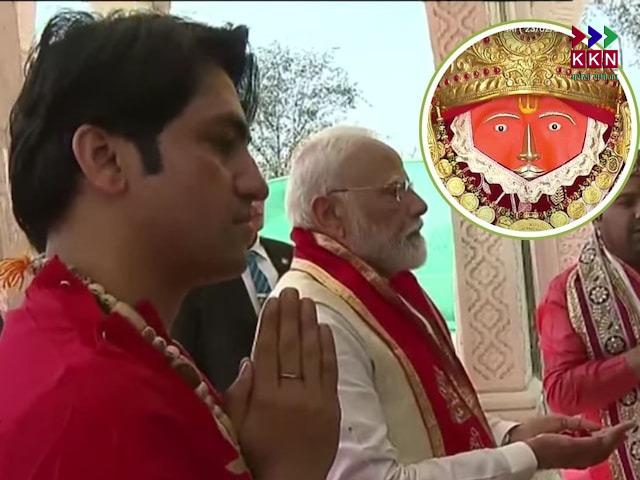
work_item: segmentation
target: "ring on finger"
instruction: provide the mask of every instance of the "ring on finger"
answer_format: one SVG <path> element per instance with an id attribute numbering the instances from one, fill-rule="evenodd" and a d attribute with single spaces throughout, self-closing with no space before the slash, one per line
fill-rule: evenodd
<path id="1" fill-rule="evenodd" d="M 292 373 L 283 372 L 279 374 L 279 378 L 284 379 L 297 380 L 301 380 L 303 379 L 301 375 L 293 373 Z"/>

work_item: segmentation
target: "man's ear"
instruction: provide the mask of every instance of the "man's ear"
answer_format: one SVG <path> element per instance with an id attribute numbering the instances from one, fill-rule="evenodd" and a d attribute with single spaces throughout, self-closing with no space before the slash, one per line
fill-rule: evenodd
<path id="1" fill-rule="evenodd" d="M 335 208 L 329 198 L 325 197 L 317 197 L 312 202 L 311 209 L 315 224 L 320 228 L 323 229 L 327 226 L 335 222 Z"/>
<path id="2" fill-rule="evenodd" d="M 312 203 L 312 212 L 316 226 L 321 231 L 329 234 L 339 240 L 343 239 L 346 233 L 344 229 L 344 215 L 342 210 L 339 205 L 328 197 L 324 196 L 315 198 Z"/>
<path id="3" fill-rule="evenodd" d="M 99 127 L 83 124 L 75 132 L 72 139 L 72 149 L 76 160 L 87 182 L 96 189 L 105 194 L 115 194 L 123 192 L 127 186 L 127 179 L 118 158 L 118 146 L 123 143 L 121 139 Z"/>

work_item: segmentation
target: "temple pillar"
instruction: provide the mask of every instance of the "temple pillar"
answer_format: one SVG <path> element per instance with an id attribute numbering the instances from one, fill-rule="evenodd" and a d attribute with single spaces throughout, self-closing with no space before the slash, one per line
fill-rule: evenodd
<path id="1" fill-rule="evenodd" d="M 0 2 L 0 67 L 0 120 L 0 258 L 10 257 L 25 254 L 29 248 L 27 240 L 15 222 L 12 211 L 8 178 L 8 126 L 10 110 L 19 92 L 23 79 L 23 65 L 32 41 L 35 19 L 35 2 L 29 1 L 19 2 Z M 7 306 L 13 304 L 13 297 L 4 297 L 0 292 L 0 310 L 5 310 Z"/>
<path id="2" fill-rule="evenodd" d="M 532 357 L 531 318 L 537 297 L 535 293 L 552 277 L 562 255 L 569 261 L 574 249 L 563 242 L 547 243 L 547 250 L 554 252 L 555 257 L 548 257 L 536 246 L 491 234 L 475 226 L 453 212 L 453 218 L 456 264 L 456 318 L 458 325 L 458 352 L 478 392 L 485 411 L 509 419 L 522 420 L 540 413 L 543 409 L 540 379 L 532 372 Z M 586 0 L 568 3 L 525 2 L 425 2 L 435 63 L 439 64 L 461 42 L 476 32 L 494 24 L 515 19 L 542 18 L 562 22 L 569 25 L 578 23 Z M 527 295 L 527 274 L 533 269 L 529 257 L 529 249 L 533 258 L 540 263 L 540 268 L 534 269 L 533 294 Z M 539 355 L 535 347 L 533 355 Z"/>
<path id="3" fill-rule="evenodd" d="M 582 246 L 593 232 L 593 228 L 592 223 L 588 225 L 563 236 L 532 242 L 532 258 L 535 286 L 535 298 L 538 303 L 544 296 L 550 281 L 557 275 L 574 264 L 577 260 Z"/>

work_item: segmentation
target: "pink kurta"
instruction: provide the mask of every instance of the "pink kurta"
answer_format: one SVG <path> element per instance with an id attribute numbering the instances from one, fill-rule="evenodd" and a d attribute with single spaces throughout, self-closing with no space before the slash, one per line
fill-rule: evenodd
<path id="1" fill-rule="evenodd" d="M 546 295 L 537 310 L 537 321 L 544 366 L 544 389 L 549 406 L 553 411 L 569 415 L 579 414 L 596 422 L 601 423 L 600 412 L 638 386 L 639 381 L 622 355 L 599 359 L 590 359 L 584 342 L 574 329 L 568 314 L 567 299 L 567 283 L 573 267 L 555 278 L 550 284 Z M 590 478 L 598 480 L 607 480 L 612 477 L 606 462 L 589 470 Z M 640 293 L 640 285 L 636 285 L 632 277 L 632 284 Z"/>
<path id="2" fill-rule="evenodd" d="M 206 406 L 171 368 L 163 356 L 150 345 L 119 315 L 103 313 L 93 294 L 55 258 L 45 266 L 29 287 L 24 304 L 18 309 L 9 313 L 0 340 L 0 480 L 66 480 L 221 479 L 248 480 L 249 473 L 235 475 L 226 467 L 238 459 L 238 452 L 226 439 Z M 148 304 L 139 304 L 138 309 L 150 326 L 166 338 L 166 332 L 153 308 Z"/>

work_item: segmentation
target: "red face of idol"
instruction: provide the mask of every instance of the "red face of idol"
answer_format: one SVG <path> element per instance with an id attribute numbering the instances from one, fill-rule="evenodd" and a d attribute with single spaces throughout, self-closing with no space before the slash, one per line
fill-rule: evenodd
<path id="1" fill-rule="evenodd" d="M 551 172 L 576 156 L 582 151 L 586 133 L 588 117 L 580 113 L 561 100 L 549 96 L 513 95 L 488 101 L 471 109 L 471 116 L 474 144 L 480 151 L 510 170 L 517 171 L 526 163 L 527 159 L 540 169 L 542 174 Z"/>

